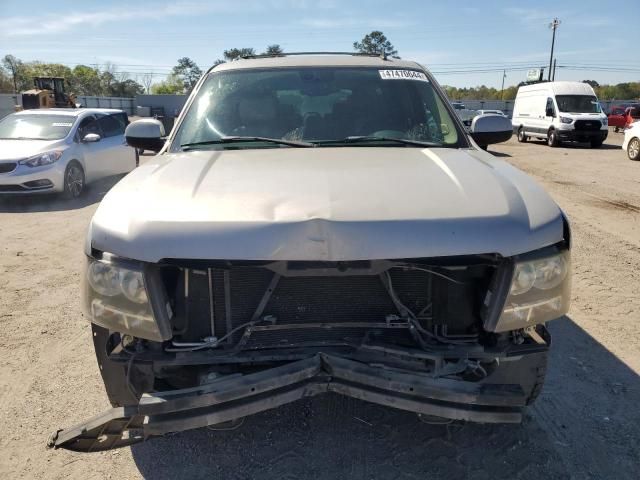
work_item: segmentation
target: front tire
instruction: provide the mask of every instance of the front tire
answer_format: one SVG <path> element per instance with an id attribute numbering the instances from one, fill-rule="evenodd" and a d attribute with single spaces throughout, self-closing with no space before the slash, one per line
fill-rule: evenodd
<path id="1" fill-rule="evenodd" d="M 640 160 L 640 138 L 634 138 L 628 143 L 627 150 L 628 158 L 633 161 L 637 161 Z"/>
<path id="2" fill-rule="evenodd" d="M 556 133 L 554 129 L 552 129 L 548 131 L 547 142 L 548 146 L 554 148 L 559 146 L 559 141 Z"/>
<path id="3" fill-rule="evenodd" d="M 525 133 L 523 127 L 520 127 L 518 130 L 517 136 L 518 142 L 522 143 L 526 143 L 528 140 L 528 138 Z"/>
<path id="4" fill-rule="evenodd" d="M 68 199 L 74 199 L 80 197 L 85 188 L 85 174 L 80 164 L 76 161 L 72 161 L 66 167 L 64 175 L 64 189 L 63 196 Z"/>
<path id="5" fill-rule="evenodd" d="M 602 146 L 603 142 L 603 140 L 593 140 L 590 142 L 591 148 L 598 148 Z"/>

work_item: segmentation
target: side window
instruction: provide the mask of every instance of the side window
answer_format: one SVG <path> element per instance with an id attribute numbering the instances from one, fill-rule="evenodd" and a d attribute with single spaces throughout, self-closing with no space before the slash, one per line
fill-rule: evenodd
<path id="1" fill-rule="evenodd" d="M 112 115 L 106 115 L 99 117 L 98 122 L 103 132 L 104 137 L 111 137 L 125 134 L 124 133 L 126 126 L 120 114 L 114 114 Z"/>
<path id="2" fill-rule="evenodd" d="M 78 128 L 78 139 L 80 140 L 88 134 L 93 133 L 103 136 L 99 126 L 97 121 L 96 121 L 95 117 L 91 116 L 86 118 L 82 119 Z"/>
<path id="3" fill-rule="evenodd" d="M 555 110 L 553 102 L 554 101 L 550 98 L 547 99 L 546 108 L 546 115 L 549 116 L 555 116 Z"/>

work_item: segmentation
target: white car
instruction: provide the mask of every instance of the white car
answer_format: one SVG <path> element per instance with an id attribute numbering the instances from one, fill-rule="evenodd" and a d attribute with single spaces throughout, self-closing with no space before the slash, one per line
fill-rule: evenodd
<path id="1" fill-rule="evenodd" d="M 112 109 L 39 109 L 19 112 L 7 116 L 0 121 L 0 194 L 12 195 L 55 192 L 62 193 L 69 198 L 79 197 L 88 183 L 104 177 L 130 172 L 138 165 L 138 156 L 136 150 L 126 145 L 124 134 L 129 119 L 124 111 Z"/>
<path id="2" fill-rule="evenodd" d="M 626 151 L 629 158 L 631 160 L 637 161 L 640 160 L 640 122 L 636 122 L 626 129 L 624 133 L 624 140 L 622 145 L 622 149 Z"/>

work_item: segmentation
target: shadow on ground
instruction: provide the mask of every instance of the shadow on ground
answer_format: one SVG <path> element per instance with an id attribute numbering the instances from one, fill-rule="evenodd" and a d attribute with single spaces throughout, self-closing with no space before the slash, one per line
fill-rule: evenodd
<path id="1" fill-rule="evenodd" d="M 552 147 L 555 148 L 582 149 L 603 150 L 621 150 L 621 146 L 617 144 L 607 143 L 603 143 L 600 147 L 592 148 L 589 143 L 575 142 L 563 142 L 557 147 Z M 548 148 L 553 148 L 547 146 L 546 140 L 538 140 L 530 139 L 527 143 L 538 144 L 544 146 Z"/>
<path id="2" fill-rule="evenodd" d="M 0 213 L 44 212 L 53 211 L 63 211 L 80 209 L 93 204 L 100 202 L 104 196 L 123 176 L 119 175 L 102 179 L 86 186 L 85 190 L 79 198 L 75 199 L 65 199 L 59 194 L 21 195 L 0 195 Z"/>
<path id="3" fill-rule="evenodd" d="M 414 414 L 335 395 L 314 397 L 247 418 L 241 427 L 232 431 L 196 430 L 157 439 L 132 447 L 133 458 L 145 478 L 299 479 L 303 478 L 346 479 L 399 478 L 552 479 L 637 479 L 640 438 L 640 392 L 638 376 L 566 316 L 549 325 L 554 337 L 549 376 L 542 395 L 534 407 L 529 409 L 522 425 L 487 425 L 456 423 L 448 425 L 430 425 L 419 422 Z"/>

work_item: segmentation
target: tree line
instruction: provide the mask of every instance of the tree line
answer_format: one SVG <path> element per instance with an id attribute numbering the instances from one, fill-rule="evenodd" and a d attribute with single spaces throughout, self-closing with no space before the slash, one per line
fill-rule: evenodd
<path id="1" fill-rule="evenodd" d="M 32 88 L 34 76 L 56 76 L 65 78 L 68 91 L 80 95 L 132 97 L 141 93 L 170 94 L 189 93 L 203 73 L 195 61 L 187 57 L 180 58 L 164 80 L 154 82 L 153 74 L 142 74 L 133 78 L 125 72 L 119 72 L 115 64 L 107 64 L 101 67 L 96 66 L 78 65 L 72 68 L 58 63 L 24 62 L 10 55 L 6 55 L 2 60 L 0 67 L 0 93 L 20 92 Z M 484 86 L 460 88 L 446 85 L 442 86 L 451 100 L 514 100 L 519 87 L 525 83 L 521 82 L 517 85 L 507 87 L 503 90 Z M 390 57 L 399 58 L 397 50 L 381 31 L 373 31 L 352 44 L 355 52 L 370 54 L 383 54 Z M 640 98 L 640 82 L 621 83 L 614 85 L 601 85 L 593 80 L 583 80 L 593 86 L 599 99 L 603 100 Z M 215 60 L 212 64 L 216 65 L 245 57 L 258 55 L 253 47 L 224 49 L 223 58 Z M 267 45 L 261 55 L 279 55 L 284 53 L 279 44 Z"/>

